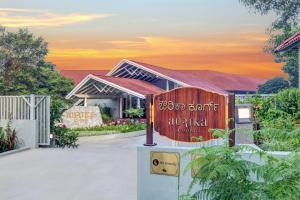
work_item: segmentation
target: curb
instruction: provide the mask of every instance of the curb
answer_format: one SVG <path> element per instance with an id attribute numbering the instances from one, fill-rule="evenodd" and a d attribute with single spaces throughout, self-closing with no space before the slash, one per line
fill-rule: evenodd
<path id="1" fill-rule="evenodd" d="M 121 133 L 105 135 L 93 136 L 87 136 L 79 137 L 80 142 L 81 141 L 85 141 L 89 139 L 95 139 L 104 140 L 115 139 L 119 139 L 131 137 L 136 137 L 146 135 L 146 131 L 144 130 L 140 131 L 137 131 L 129 133 Z"/>
<path id="2" fill-rule="evenodd" d="M 32 149 L 29 147 L 23 147 L 18 149 L 17 149 L 1 153 L 0 154 L 0 158 L 8 155 L 14 154 L 28 150 Z"/>

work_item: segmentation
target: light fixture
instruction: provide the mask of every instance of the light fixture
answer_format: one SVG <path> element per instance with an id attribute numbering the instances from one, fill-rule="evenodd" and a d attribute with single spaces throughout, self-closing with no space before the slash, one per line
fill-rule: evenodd
<path id="1" fill-rule="evenodd" d="M 248 123 L 252 123 L 253 119 L 252 114 L 252 105 L 250 104 L 237 104 L 236 107 L 236 123 L 239 124 Z"/>

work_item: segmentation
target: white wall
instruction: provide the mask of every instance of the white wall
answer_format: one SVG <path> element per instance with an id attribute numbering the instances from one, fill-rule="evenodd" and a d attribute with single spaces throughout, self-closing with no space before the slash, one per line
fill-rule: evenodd
<path id="1" fill-rule="evenodd" d="M 12 128 L 16 129 L 17 135 L 18 138 L 23 142 L 25 147 L 37 148 L 38 146 L 38 135 L 36 131 L 36 120 L 12 120 Z M 6 128 L 8 121 L 9 120 L 0 120 L 0 127 Z"/>
<path id="2" fill-rule="evenodd" d="M 113 118 L 119 118 L 120 114 L 119 113 L 120 109 L 119 108 L 120 103 L 119 102 L 119 98 L 115 98 L 111 99 L 87 99 L 87 106 L 92 106 L 99 105 L 103 107 L 106 106 L 111 108 L 111 113 Z"/>

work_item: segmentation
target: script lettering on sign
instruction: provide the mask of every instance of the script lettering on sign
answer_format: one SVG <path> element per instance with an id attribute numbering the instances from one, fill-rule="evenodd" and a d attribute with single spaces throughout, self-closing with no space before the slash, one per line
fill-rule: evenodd
<path id="1" fill-rule="evenodd" d="M 224 129 L 226 126 L 226 106 L 227 108 L 226 99 L 226 94 L 219 94 L 197 88 L 177 88 L 179 89 L 172 90 L 168 92 L 157 95 L 154 99 L 154 126 L 156 131 L 162 135 L 174 140 L 188 142 L 197 142 L 200 138 L 203 142 L 214 138 L 209 131 L 209 129 Z"/>

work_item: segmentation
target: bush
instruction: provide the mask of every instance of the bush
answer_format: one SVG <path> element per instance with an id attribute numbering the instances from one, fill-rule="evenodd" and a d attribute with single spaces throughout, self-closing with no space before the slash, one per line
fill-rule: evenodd
<path id="1" fill-rule="evenodd" d="M 101 115 L 103 121 L 106 122 L 112 119 L 111 110 L 111 108 L 106 106 L 103 107 L 99 106 L 100 111 Z"/>
<path id="2" fill-rule="evenodd" d="M 277 126 L 276 128 L 282 127 L 290 129 L 296 123 L 300 123 L 300 89 L 292 88 L 294 89 L 288 89 L 280 91 L 279 93 L 267 99 L 263 99 L 258 95 L 252 98 L 247 98 L 243 103 L 251 103 L 253 106 L 253 110 L 255 122 L 267 127 L 272 126 Z M 288 122 L 285 125 L 284 121 Z M 271 125 L 274 124 L 276 125 Z"/>
<path id="3" fill-rule="evenodd" d="M 68 129 L 64 126 L 55 126 L 55 138 L 54 136 L 55 143 L 58 147 L 63 148 L 67 147 L 70 148 L 76 148 L 80 145 L 77 144 L 79 133 L 77 133 L 73 131 Z"/>
<path id="4" fill-rule="evenodd" d="M 125 111 L 131 118 L 140 118 L 144 115 L 144 111 L 143 108 L 131 108 Z"/>
<path id="5" fill-rule="evenodd" d="M 258 131 L 254 131 L 254 138 L 256 142 L 257 145 L 264 150 L 269 151 L 295 151 L 299 152 L 300 150 L 300 128 L 294 130 L 290 130 L 281 128 L 276 128 L 272 127 L 274 128 L 264 128 Z"/>
<path id="6" fill-rule="evenodd" d="M 187 195 L 183 195 L 183 199 L 204 199 L 208 198 L 212 200 L 251 200 L 255 199 L 268 200 L 297 200 L 300 196 L 299 186 L 300 182 L 300 178 L 299 161 L 300 157 L 299 153 L 296 153 L 287 158 L 278 158 L 265 154 L 262 152 L 257 152 L 265 162 L 258 164 L 253 161 L 249 161 L 242 159 L 240 152 L 248 148 L 240 146 L 229 147 L 227 144 L 222 146 L 215 146 L 196 148 L 186 154 L 194 158 L 186 167 L 185 172 L 196 169 L 195 174 L 189 188 Z M 228 141 L 230 131 L 222 131 L 218 130 L 218 132 L 223 132 L 226 139 Z M 196 184 L 200 189 L 192 193 L 192 189 Z M 255 151 L 253 148 L 251 151 Z"/>
<path id="7" fill-rule="evenodd" d="M 114 124 L 101 126 L 97 127 L 83 128 L 72 129 L 72 131 L 78 132 L 80 135 L 81 136 L 100 135 L 110 134 L 123 133 L 131 132 L 136 131 L 145 130 L 146 126 L 146 124 L 144 123 L 129 123 L 127 124 Z"/>
<path id="8" fill-rule="evenodd" d="M 16 130 L 11 128 L 11 121 L 9 121 L 5 129 L 1 128 L 0 129 L 0 153 L 7 151 L 13 150 L 18 148 L 22 143 L 18 138 L 17 135 Z"/>

